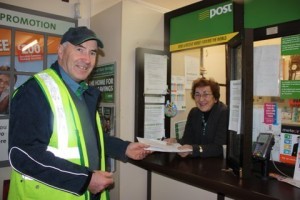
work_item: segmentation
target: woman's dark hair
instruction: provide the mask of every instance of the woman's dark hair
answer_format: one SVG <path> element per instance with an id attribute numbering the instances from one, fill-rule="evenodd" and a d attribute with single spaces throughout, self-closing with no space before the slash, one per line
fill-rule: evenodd
<path id="1" fill-rule="evenodd" d="M 6 65 L 1 65 L 3 66 L 0 66 L 0 74 L 4 74 L 5 73 L 1 73 L 1 71 L 10 71 L 10 67 Z M 15 84 L 17 80 L 17 76 L 15 73 L 14 78 L 14 82 Z M 13 70 L 16 72 L 16 69 Z M 10 75 L 8 74 L 7 74 L 8 76 Z"/>
<path id="2" fill-rule="evenodd" d="M 199 78 L 193 81 L 191 93 L 192 100 L 196 98 L 194 97 L 196 88 L 201 87 L 210 86 L 212 93 L 212 94 L 217 101 L 219 101 L 220 95 L 220 89 L 219 84 L 212 79 L 208 79 L 201 77 L 203 78 Z"/>

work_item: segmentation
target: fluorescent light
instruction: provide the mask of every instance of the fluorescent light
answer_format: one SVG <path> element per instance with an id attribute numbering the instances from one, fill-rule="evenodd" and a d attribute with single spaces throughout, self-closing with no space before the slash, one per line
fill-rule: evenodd
<path id="1" fill-rule="evenodd" d="M 26 51 L 28 49 L 38 43 L 38 42 L 35 38 L 35 40 L 26 45 L 22 48 L 22 52 Z"/>

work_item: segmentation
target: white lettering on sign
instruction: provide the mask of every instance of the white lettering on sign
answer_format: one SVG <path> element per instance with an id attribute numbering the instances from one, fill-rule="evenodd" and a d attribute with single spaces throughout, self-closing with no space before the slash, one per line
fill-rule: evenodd
<path id="1" fill-rule="evenodd" d="M 232 12 L 232 3 L 222 6 L 212 9 L 210 9 L 210 18 L 212 18 L 217 15 L 226 14 L 224 13 Z"/>
<path id="2" fill-rule="evenodd" d="M 31 47 L 30 47 L 24 51 L 22 51 L 22 49 L 25 45 L 26 47 L 26 44 L 20 44 L 22 45 L 18 45 L 18 51 L 19 49 L 22 53 L 23 54 L 39 54 L 41 52 L 41 48 L 40 45 L 37 44 Z"/>
<path id="3" fill-rule="evenodd" d="M 8 49 L 9 45 L 9 41 L 7 40 L 0 40 L 0 51 L 2 52 L 6 51 L 10 51 L 9 47 Z"/>

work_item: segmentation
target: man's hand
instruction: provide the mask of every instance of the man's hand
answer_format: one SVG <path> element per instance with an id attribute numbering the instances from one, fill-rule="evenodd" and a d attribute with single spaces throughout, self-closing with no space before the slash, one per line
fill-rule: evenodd
<path id="1" fill-rule="evenodd" d="M 91 179 L 90 183 L 88 187 L 88 189 L 91 193 L 96 194 L 102 191 L 106 188 L 113 184 L 114 181 L 113 180 L 112 173 L 103 171 L 94 171 L 94 172 Z"/>
<path id="2" fill-rule="evenodd" d="M 126 156 L 127 156 L 132 159 L 136 160 L 140 160 L 144 159 L 147 155 L 152 153 L 152 151 L 146 150 L 144 149 L 149 147 L 149 145 L 144 144 L 136 142 L 134 142 L 129 144 L 126 150 Z"/>

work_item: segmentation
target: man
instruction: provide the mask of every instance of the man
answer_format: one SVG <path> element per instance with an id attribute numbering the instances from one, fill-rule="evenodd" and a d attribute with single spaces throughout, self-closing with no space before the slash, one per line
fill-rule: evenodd
<path id="1" fill-rule="evenodd" d="M 95 199 L 108 200 L 106 189 L 113 184 L 112 173 L 105 171 L 105 155 L 124 161 L 129 158 L 139 160 L 144 158 L 151 152 L 144 149 L 149 146 L 139 143 L 131 143 L 102 133 L 101 123 L 97 110 L 100 92 L 96 88 L 90 87 L 84 82 L 95 66 L 98 48 L 103 48 L 103 44 L 97 37 L 94 32 L 85 27 L 69 28 L 63 36 L 58 51 L 58 60 L 48 69 L 38 73 L 17 89 L 12 100 L 9 133 L 9 158 L 12 169 L 9 196 L 9 200 L 28 199 L 44 200 Z"/>

